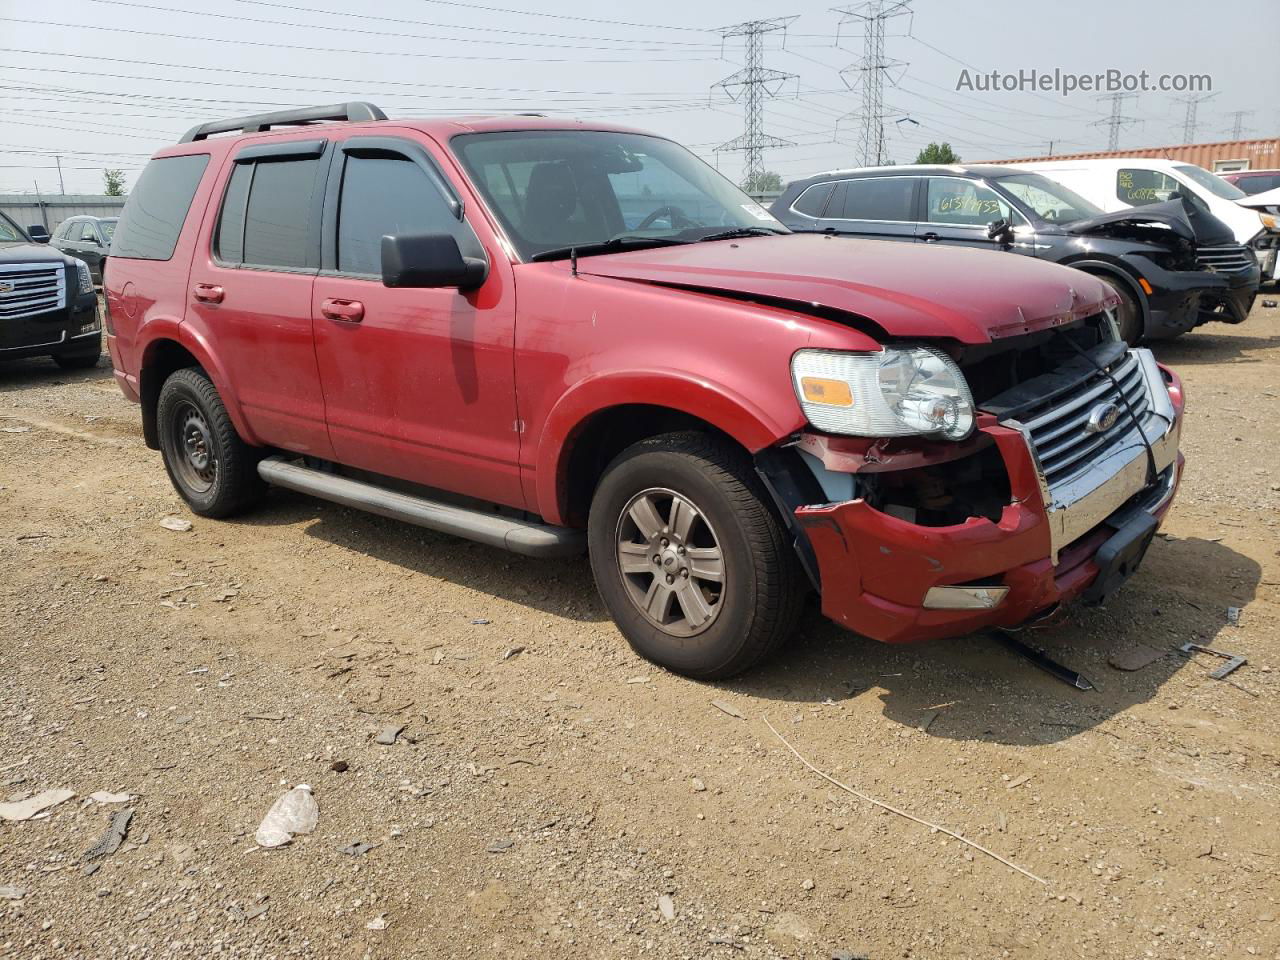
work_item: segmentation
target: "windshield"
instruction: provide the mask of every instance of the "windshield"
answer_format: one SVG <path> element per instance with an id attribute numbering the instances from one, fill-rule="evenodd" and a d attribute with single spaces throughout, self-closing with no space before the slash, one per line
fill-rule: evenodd
<path id="1" fill-rule="evenodd" d="M 1201 167 L 1193 165 L 1175 165 L 1174 169 L 1183 176 L 1206 189 L 1220 198 L 1231 200 L 1239 200 L 1247 195 L 1231 184 Z"/>
<path id="2" fill-rule="evenodd" d="M 1030 208 L 1042 220 L 1055 223 L 1070 223 L 1101 215 L 1104 211 L 1065 186 L 1039 174 L 1027 173 L 998 178 L 996 182 L 1010 194 Z"/>
<path id="3" fill-rule="evenodd" d="M 4 214 L 0 214 L 0 242 L 26 242 L 26 238 L 18 227 Z"/>
<path id="4" fill-rule="evenodd" d="M 99 219 L 98 227 L 108 245 L 111 242 L 117 222 L 117 218 L 111 218 L 107 219 Z"/>
<path id="5" fill-rule="evenodd" d="M 769 212 L 692 154 L 669 140 L 644 135 L 598 131 L 520 131 L 458 135 L 450 142 L 477 189 L 502 224 L 523 260 L 558 252 L 567 257 L 569 247 L 588 247 L 615 241 L 690 242 L 727 231 L 753 229 L 788 232 Z"/>

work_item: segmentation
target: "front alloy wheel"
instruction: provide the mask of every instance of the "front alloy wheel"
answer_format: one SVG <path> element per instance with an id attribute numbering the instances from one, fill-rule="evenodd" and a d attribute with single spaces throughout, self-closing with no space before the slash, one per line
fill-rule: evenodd
<path id="1" fill-rule="evenodd" d="M 630 502 L 619 520 L 617 536 L 617 562 L 629 596 L 640 612 L 662 630 L 674 636 L 691 637 L 709 628 L 721 612 L 725 581 L 724 559 L 718 538 L 703 512 L 688 498 L 669 489 L 651 488 L 639 492 Z"/>
<path id="2" fill-rule="evenodd" d="M 761 661 L 792 633 L 807 589 L 791 544 L 747 453 L 728 440 L 697 432 L 679 432 L 652 437 L 627 447 L 606 469 L 594 493 L 587 524 L 592 569 L 600 594 L 621 633 L 640 655 L 668 669 L 699 679 L 723 679 L 741 672 Z"/>

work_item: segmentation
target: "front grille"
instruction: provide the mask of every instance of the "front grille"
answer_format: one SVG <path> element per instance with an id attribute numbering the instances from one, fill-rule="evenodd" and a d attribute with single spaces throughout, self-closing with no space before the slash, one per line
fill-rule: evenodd
<path id="1" fill-rule="evenodd" d="M 1019 419 L 1027 430 L 1050 487 L 1076 477 L 1135 431 L 1133 421 L 1111 379 L 1096 371 L 1081 380 L 1070 390 L 1054 395 L 1050 404 L 1038 409 L 1026 410 Z M 1144 424 L 1151 406 L 1138 356 L 1127 351 L 1107 370 L 1117 382 L 1139 422 Z M 1091 412 L 1100 405 L 1114 402 L 1119 408 L 1119 415 L 1109 429 L 1096 433 L 1086 431 Z"/>
<path id="2" fill-rule="evenodd" d="M 1197 264 L 1203 268 L 1211 267 L 1218 272 L 1239 272 L 1249 269 L 1253 263 L 1253 259 L 1246 247 L 1239 244 L 1197 247 Z"/>
<path id="3" fill-rule="evenodd" d="M 15 319 L 58 310 L 66 306 L 66 292 L 65 267 L 61 262 L 50 263 L 28 263 L 0 264 L 0 320 Z"/>

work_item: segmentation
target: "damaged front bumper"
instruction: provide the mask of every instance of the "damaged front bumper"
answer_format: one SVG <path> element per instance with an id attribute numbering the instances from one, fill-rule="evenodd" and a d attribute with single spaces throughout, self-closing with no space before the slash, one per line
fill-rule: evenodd
<path id="1" fill-rule="evenodd" d="M 867 497 L 800 507 L 794 512 L 816 563 L 824 614 L 847 628 L 881 641 L 899 643 L 955 636 L 988 627 L 1014 627 L 1061 604 L 1082 597 L 1097 601 L 1135 569 L 1158 522 L 1169 509 L 1184 463 L 1178 449 L 1183 407 L 1180 381 L 1144 350 L 1130 351 L 1121 379 L 1132 395 L 1144 397 L 1135 414 L 1150 446 L 1150 455 L 1132 418 L 1105 442 L 1100 455 L 1064 466 L 1060 449 L 1077 413 L 1089 414 L 1097 398 L 1084 391 L 1071 409 L 1024 422 L 983 413 L 968 449 L 995 448 L 1008 479 L 1008 502 L 993 516 L 969 516 L 964 522 L 932 527 L 873 506 Z M 868 456 L 867 445 L 811 434 L 803 436 L 800 448 L 836 478 L 851 471 L 856 476 L 937 469 L 938 460 L 957 463 L 955 445 L 931 462 L 927 452 Z"/>
<path id="2" fill-rule="evenodd" d="M 1254 266 L 1233 272 L 1207 270 L 1167 270 L 1147 258 L 1134 258 L 1141 265 L 1141 276 L 1151 288 L 1147 296 L 1148 314 L 1143 335 L 1148 339 L 1169 339 L 1180 335 L 1206 322 L 1242 323 L 1248 316 L 1258 289 L 1258 268 Z"/>

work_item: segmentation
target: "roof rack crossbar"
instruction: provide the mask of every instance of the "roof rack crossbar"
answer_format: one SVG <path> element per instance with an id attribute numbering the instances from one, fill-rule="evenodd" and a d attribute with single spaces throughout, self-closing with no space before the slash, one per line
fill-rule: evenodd
<path id="1" fill-rule="evenodd" d="M 387 116 L 381 109 L 371 103 L 358 101 L 331 105 L 300 108 L 209 122 L 195 126 L 186 132 L 178 142 L 185 143 L 206 139 L 213 134 L 232 132 L 251 133 L 262 132 L 278 126 L 301 126 L 323 121 L 342 121 L 353 122 L 385 120 Z"/>

